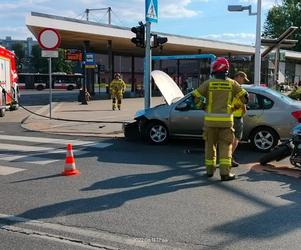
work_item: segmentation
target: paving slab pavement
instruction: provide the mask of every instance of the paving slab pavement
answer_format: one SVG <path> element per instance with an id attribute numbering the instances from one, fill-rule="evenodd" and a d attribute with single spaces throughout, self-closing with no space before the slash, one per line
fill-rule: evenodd
<path id="1" fill-rule="evenodd" d="M 53 103 L 52 112 L 52 119 L 38 116 L 33 114 L 27 117 L 22 123 L 22 127 L 28 130 L 56 134 L 88 136 L 99 137 L 124 137 L 122 129 L 122 123 L 125 122 L 133 121 L 136 111 L 144 108 L 144 98 L 125 98 L 123 101 L 121 110 L 112 111 L 112 101 L 108 99 L 104 100 L 93 100 L 88 102 L 88 105 L 83 105 L 79 102 L 65 102 Z M 46 105 L 37 112 L 39 115 L 49 116 L 49 105 Z M 152 106 L 164 103 L 163 97 L 152 97 Z M 81 122 L 56 120 L 56 118 L 69 120 L 81 120 Z"/>

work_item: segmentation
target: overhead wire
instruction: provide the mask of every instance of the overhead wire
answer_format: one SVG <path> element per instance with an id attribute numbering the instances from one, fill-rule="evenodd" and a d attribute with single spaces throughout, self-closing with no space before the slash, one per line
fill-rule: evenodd
<path id="1" fill-rule="evenodd" d="M 121 24 L 121 25 L 126 27 L 129 26 L 129 25 L 123 22 L 115 12 L 115 11 L 112 10 L 113 15 L 116 17 Z"/>

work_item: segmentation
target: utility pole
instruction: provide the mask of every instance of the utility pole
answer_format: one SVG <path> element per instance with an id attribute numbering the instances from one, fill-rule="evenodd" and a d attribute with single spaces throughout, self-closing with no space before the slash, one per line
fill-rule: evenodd
<path id="1" fill-rule="evenodd" d="M 85 11 L 86 15 L 86 20 L 89 21 L 89 13 L 92 11 L 100 11 L 107 10 L 108 16 L 108 24 L 111 25 L 111 16 L 112 8 L 110 7 L 106 7 L 108 8 L 102 8 L 92 9 L 88 9 L 88 7 Z"/>
<path id="2" fill-rule="evenodd" d="M 145 109 L 150 108 L 151 104 L 151 94 L 152 96 L 151 87 L 151 76 L 150 74 L 152 70 L 151 59 L 152 52 L 151 49 L 151 22 L 146 22 L 145 27 L 146 25 L 146 33 L 145 52 L 144 71 L 144 93 Z"/>

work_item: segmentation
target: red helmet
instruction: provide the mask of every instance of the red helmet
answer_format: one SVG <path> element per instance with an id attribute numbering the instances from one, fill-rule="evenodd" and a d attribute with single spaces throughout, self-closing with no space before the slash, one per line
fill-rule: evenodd
<path id="1" fill-rule="evenodd" d="M 229 70 L 229 64 L 228 60 L 222 57 L 220 57 L 216 59 L 217 60 L 213 62 L 212 68 L 212 72 L 225 72 Z"/>

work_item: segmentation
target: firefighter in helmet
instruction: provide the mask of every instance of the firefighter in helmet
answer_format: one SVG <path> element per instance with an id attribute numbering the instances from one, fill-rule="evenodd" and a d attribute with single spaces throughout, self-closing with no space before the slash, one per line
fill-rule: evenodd
<path id="1" fill-rule="evenodd" d="M 231 105 L 234 98 L 240 99 L 242 103 L 247 103 L 248 99 L 248 94 L 237 82 L 227 77 L 229 69 L 229 63 L 226 59 L 221 57 L 216 59 L 212 65 L 212 76 L 214 77 L 201 84 L 199 88 L 192 92 L 196 102 L 206 99 L 206 104 L 204 120 L 203 136 L 205 141 L 205 164 L 208 177 L 212 177 L 216 169 L 217 158 L 216 153 L 218 147 L 219 154 L 218 158 L 221 180 L 224 181 L 234 180 L 236 175 L 230 172 L 232 162 L 232 143 L 234 138 L 233 121 L 233 115 L 234 107 Z"/>
<path id="2" fill-rule="evenodd" d="M 114 76 L 114 78 L 110 84 L 110 92 L 112 99 L 112 109 L 115 110 L 116 108 L 116 98 L 117 100 L 117 106 L 119 110 L 121 109 L 121 105 L 123 94 L 124 93 L 126 89 L 126 85 L 124 81 L 121 79 L 121 75 L 119 73 L 115 73 Z"/>

